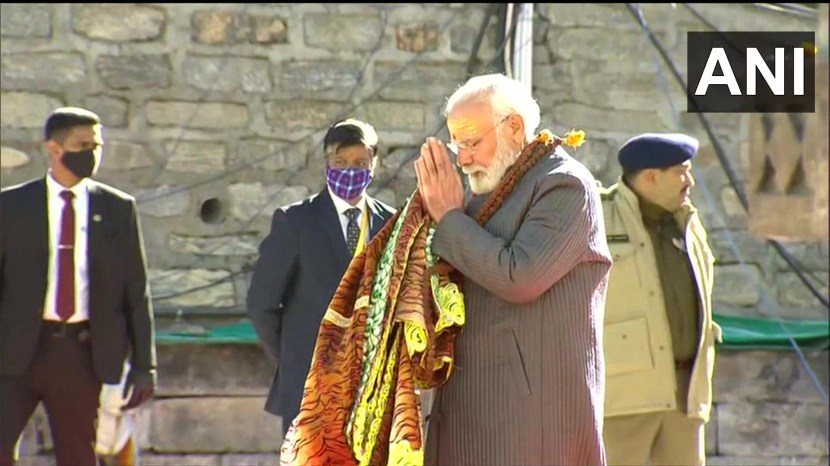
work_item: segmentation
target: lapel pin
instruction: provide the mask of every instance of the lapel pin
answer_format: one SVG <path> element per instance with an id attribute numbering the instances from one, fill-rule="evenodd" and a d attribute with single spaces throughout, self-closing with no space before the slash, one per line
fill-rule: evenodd
<path id="1" fill-rule="evenodd" d="M 102 218 L 101 215 L 97 214 L 94 214 L 93 217 L 93 222 L 101 222 Z"/>

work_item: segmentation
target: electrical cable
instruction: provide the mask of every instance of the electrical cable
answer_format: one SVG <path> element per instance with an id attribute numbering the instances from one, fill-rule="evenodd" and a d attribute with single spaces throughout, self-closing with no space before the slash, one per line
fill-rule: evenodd
<path id="1" fill-rule="evenodd" d="M 814 19 L 818 14 L 817 10 L 805 7 L 801 4 L 783 3 L 785 4 L 773 3 L 752 3 L 751 5 L 757 8 L 774 12 L 788 14 L 796 17 Z"/>

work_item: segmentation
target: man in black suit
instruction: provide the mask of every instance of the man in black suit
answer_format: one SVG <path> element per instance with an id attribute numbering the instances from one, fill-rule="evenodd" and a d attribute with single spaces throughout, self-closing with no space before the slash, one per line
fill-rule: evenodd
<path id="1" fill-rule="evenodd" d="M 284 432 L 299 412 L 306 378 L 310 366 L 319 328 L 326 310 L 353 256 L 357 254 L 394 214 L 393 208 L 365 194 L 377 162 L 378 137 L 371 125 L 361 121 L 349 119 L 336 123 L 326 134 L 323 144 L 327 165 L 327 188 L 305 200 L 274 212 L 270 234 L 261 243 L 247 298 L 248 313 L 259 338 L 268 352 L 277 360 L 278 366 L 266 403 L 265 411 L 281 417 Z"/>
<path id="2" fill-rule="evenodd" d="M 124 409 L 137 407 L 152 397 L 156 382 L 156 361 L 153 321 L 141 231 L 134 197 L 90 179 L 99 166 L 103 143 L 100 120 L 94 113 L 78 108 L 57 109 L 45 122 L 45 136 L 49 167 L 47 176 L 0 191 L 0 378 L 0 466 L 10 466 L 16 462 L 16 444 L 38 403 L 45 403 L 58 466 L 84 466 L 97 464 L 94 449 L 97 411 L 102 383 L 119 384 L 127 356 L 131 367 L 124 393 L 132 393 Z"/>

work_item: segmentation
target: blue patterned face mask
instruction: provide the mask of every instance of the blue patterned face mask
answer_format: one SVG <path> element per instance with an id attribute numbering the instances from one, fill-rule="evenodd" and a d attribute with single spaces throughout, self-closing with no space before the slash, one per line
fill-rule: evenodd
<path id="1" fill-rule="evenodd" d="M 364 168 L 352 168 L 340 169 L 328 167 L 326 171 L 327 183 L 331 190 L 340 198 L 348 201 L 360 196 L 372 181 L 372 175 L 371 170 Z"/>

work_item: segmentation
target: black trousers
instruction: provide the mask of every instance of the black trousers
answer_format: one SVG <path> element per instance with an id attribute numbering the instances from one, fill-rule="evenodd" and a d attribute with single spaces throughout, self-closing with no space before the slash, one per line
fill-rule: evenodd
<path id="1" fill-rule="evenodd" d="M 17 377 L 0 377 L 0 462 L 0 466 L 14 466 L 17 460 L 17 444 L 22 432 L 39 403 L 43 402 L 48 419 L 58 466 L 98 466 L 95 450 L 97 412 L 99 405 L 101 382 L 95 373 L 92 362 L 89 333 L 85 324 L 61 324 L 44 321 L 33 362 L 25 374 Z"/>

